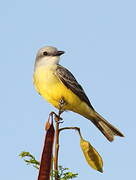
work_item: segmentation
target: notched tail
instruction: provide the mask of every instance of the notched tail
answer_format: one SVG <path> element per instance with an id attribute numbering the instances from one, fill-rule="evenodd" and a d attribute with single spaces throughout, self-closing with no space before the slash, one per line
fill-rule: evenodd
<path id="1" fill-rule="evenodd" d="M 96 112 L 95 111 L 95 116 L 92 118 L 91 119 L 94 124 L 104 135 L 111 143 L 114 139 L 114 136 L 118 136 L 123 137 L 125 136 L 116 128 L 107 121 L 99 114 Z"/>

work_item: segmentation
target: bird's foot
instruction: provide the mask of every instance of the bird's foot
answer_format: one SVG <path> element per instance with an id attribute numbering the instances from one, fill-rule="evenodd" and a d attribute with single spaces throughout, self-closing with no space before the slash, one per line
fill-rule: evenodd
<path id="1" fill-rule="evenodd" d="M 51 115 L 52 119 L 54 114 L 55 117 L 54 118 L 55 122 L 61 123 L 65 122 L 62 120 L 64 119 L 60 117 L 61 113 L 62 113 L 64 112 L 59 110 L 59 115 L 54 112 L 51 112 L 49 116 L 49 119 Z"/>

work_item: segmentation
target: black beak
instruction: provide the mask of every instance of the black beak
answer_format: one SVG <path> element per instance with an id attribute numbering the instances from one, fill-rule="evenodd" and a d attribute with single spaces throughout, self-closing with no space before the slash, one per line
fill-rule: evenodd
<path id="1" fill-rule="evenodd" d="M 65 53 L 64 51 L 57 51 L 55 54 L 55 56 L 59 56 Z"/>

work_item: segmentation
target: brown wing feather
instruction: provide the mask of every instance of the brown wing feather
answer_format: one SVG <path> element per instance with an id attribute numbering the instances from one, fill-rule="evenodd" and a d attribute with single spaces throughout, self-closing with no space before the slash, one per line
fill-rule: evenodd
<path id="1" fill-rule="evenodd" d="M 62 66 L 58 65 L 56 71 L 57 75 L 64 85 L 74 93 L 83 101 L 87 103 L 89 107 L 91 107 L 94 111 L 94 109 L 85 93 L 82 87 L 77 81 L 71 72 Z"/>

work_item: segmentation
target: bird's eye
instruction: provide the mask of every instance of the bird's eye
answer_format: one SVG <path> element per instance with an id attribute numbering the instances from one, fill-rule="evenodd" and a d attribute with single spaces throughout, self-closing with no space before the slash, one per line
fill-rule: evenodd
<path id="1" fill-rule="evenodd" d="M 49 54 L 45 51 L 44 53 L 43 51 L 43 55 L 46 56 Z"/>

